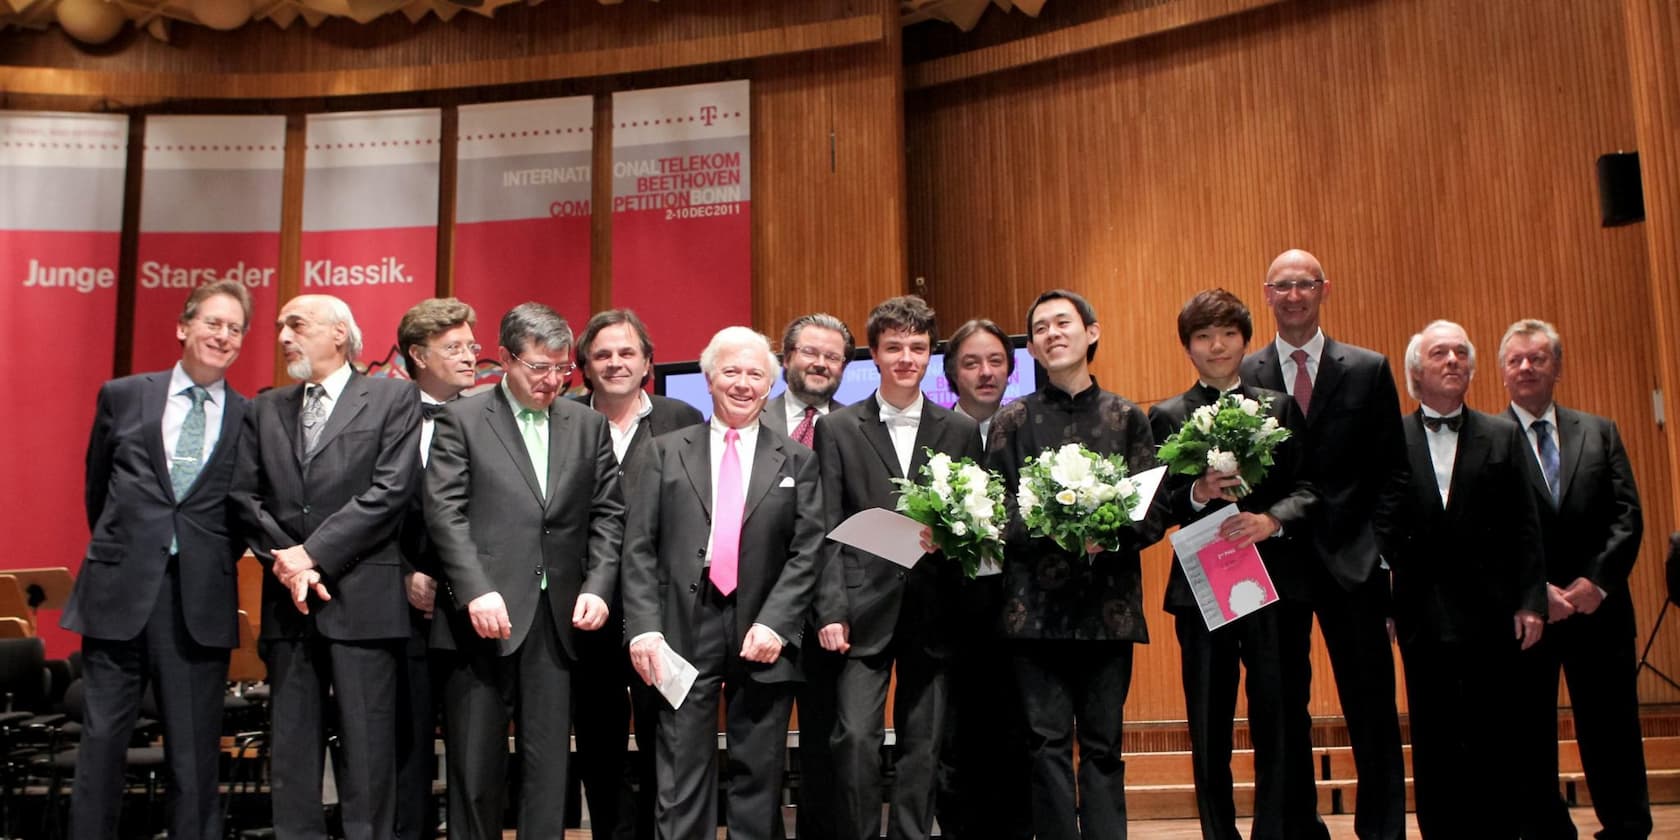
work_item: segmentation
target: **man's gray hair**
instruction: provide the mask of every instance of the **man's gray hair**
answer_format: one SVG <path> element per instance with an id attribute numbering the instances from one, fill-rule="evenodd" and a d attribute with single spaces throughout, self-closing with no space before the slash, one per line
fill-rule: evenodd
<path id="1" fill-rule="evenodd" d="M 1406 382 L 1408 394 L 1413 398 L 1417 398 L 1416 378 L 1421 373 L 1422 363 L 1422 347 L 1425 335 L 1438 328 L 1455 330 L 1463 336 L 1468 350 L 1469 368 L 1473 377 L 1476 365 L 1476 351 L 1466 329 L 1458 323 L 1443 319 L 1437 319 L 1429 323 L 1409 340 L 1405 353 Z"/>
<path id="2" fill-rule="evenodd" d="M 564 318 L 548 305 L 537 302 L 526 302 L 512 308 L 501 319 L 499 331 L 499 345 L 515 355 L 522 353 L 535 344 L 551 351 L 563 351 L 573 344 L 573 333 Z"/>
<path id="3" fill-rule="evenodd" d="M 1553 361 L 1561 363 L 1563 351 L 1559 334 L 1553 325 L 1543 320 L 1530 318 L 1516 321 L 1504 333 L 1499 346 L 1499 362 L 1503 364 L 1506 347 L 1513 338 L 1520 335 L 1543 335 L 1549 340 Z"/>
<path id="4" fill-rule="evenodd" d="M 781 374 L 781 366 L 774 353 L 767 337 L 745 326 L 732 326 L 724 328 L 716 333 L 702 352 L 699 361 L 702 372 L 709 379 L 715 374 L 718 356 L 727 351 L 745 348 L 756 350 L 762 350 L 766 357 L 769 380 L 773 383 Z"/>
<path id="5" fill-rule="evenodd" d="M 363 345 L 363 336 L 348 304 L 336 296 L 325 294 L 310 294 L 297 296 L 293 301 L 302 301 L 310 305 L 318 305 L 329 318 L 325 325 L 344 324 L 346 331 L 344 353 L 346 360 L 353 362 L 361 356 Z"/>

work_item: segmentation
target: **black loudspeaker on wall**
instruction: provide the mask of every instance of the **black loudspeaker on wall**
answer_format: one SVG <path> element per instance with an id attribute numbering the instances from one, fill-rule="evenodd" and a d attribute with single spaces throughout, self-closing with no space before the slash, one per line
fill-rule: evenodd
<path id="1" fill-rule="evenodd" d="M 1612 227 L 1625 225 L 1645 220 L 1645 214 L 1639 157 L 1637 152 L 1619 152 L 1602 155 L 1597 159 L 1597 174 L 1602 226 Z"/>

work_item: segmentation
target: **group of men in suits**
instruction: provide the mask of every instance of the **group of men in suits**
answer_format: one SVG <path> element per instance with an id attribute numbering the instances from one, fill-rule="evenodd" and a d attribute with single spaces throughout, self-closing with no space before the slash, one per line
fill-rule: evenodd
<path id="1" fill-rule="evenodd" d="M 83 636 L 88 710 L 72 825 L 78 837 L 114 837 L 125 747 L 147 683 L 157 692 L 171 768 L 171 836 L 216 837 L 217 740 L 228 650 L 236 645 L 235 561 L 248 546 L 265 566 L 261 644 L 273 689 L 272 783 L 277 837 L 325 837 L 320 791 L 327 733 L 340 736 L 334 769 L 346 837 L 428 837 L 437 711 L 444 719 L 450 836 L 500 837 L 507 798 L 507 732 L 515 724 L 521 833 L 558 833 L 570 776 L 583 779 L 598 837 L 711 837 L 723 775 L 731 837 L 779 839 L 784 740 L 798 700 L 801 838 L 874 838 L 881 829 L 883 716 L 894 671 L 896 751 L 888 831 L 893 838 L 929 837 L 936 814 L 948 836 L 1125 836 L 1123 716 L 1135 643 L 1146 642 L 1139 553 L 1167 530 L 1233 504 L 1223 536 L 1261 544 L 1281 602 L 1217 630 L 1207 630 L 1176 568 L 1164 598 L 1178 635 L 1204 837 L 1237 837 L 1229 767 L 1238 667 L 1245 668 L 1257 772 L 1255 837 L 1325 837 L 1312 782 L 1308 648 L 1314 615 L 1326 639 L 1359 773 L 1356 830 L 1361 838 L 1403 837 L 1405 798 L 1390 636 L 1398 637 L 1407 673 L 1420 826 L 1427 837 L 1574 837 L 1556 782 L 1555 694 L 1560 671 L 1569 678 L 1583 760 L 1606 837 L 1645 837 L 1651 829 L 1637 716 L 1627 579 L 1643 530 L 1632 474 L 1613 422 L 1554 405 L 1562 341 L 1548 323 L 1521 320 L 1503 337 L 1499 363 L 1513 404 L 1501 417 L 1464 408 L 1475 349 L 1457 324 L 1433 322 L 1406 348 L 1406 385 L 1423 407 L 1405 417 L 1384 356 L 1325 337 L 1318 320 L 1331 286 L 1313 255 L 1289 250 L 1271 264 L 1263 288 L 1278 336 L 1253 352 L 1248 308 L 1222 289 L 1198 294 L 1179 313 L 1179 336 L 1199 382 L 1149 411 L 1100 387 L 1090 371 L 1102 329 L 1088 300 L 1064 289 L 1043 293 L 1026 312 L 1030 352 L 1049 378 L 1037 392 L 1000 406 L 1014 363 L 1007 334 L 989 320 L 964 323 L 948 341 L 944 372 L 960 398 L 951 411 L 928 402 L 920 389 L 938 334 L 932 309 L 911 295 L 873 309 L 865 331 L 881 385 L 852 407 L 832 400 L 854 342 L 845 323 L 822 313 L 794 319 L 777 349 L 750 328 L 721 329 L 701 356 L 712 415 L 647 392 L 654 342 L 632 311 L 599 312 L 576 339 L 560 314 L 537 302 L 514 307 L 499 322 L 500 383 L 470 395 L 479 354 L 472 308 L 451 298 L 421 301 L 398 326 L 411 383 L 358 374 L 361 332 L 342 300 L 318 294 L 288 300 L 276 324 L 292 384 L 245 400 L 224 382 L 249 326 L 250 301 L 238 283 L 196 288 L 176 324 L 183 359 L 173 370 L 112 380 L 101 390 L 88 455 L 89 554 L 63 621 Z M 1220 472 L 1171 479 L 1119 542 L 1072 552 L 1028 535 L 1014 514 L 1024 459 L 1069 441 L 1125 458 L 1133 474 L 1155 466 L 1155 445 L 1198 409 L 1231 392 L 1262 401 L 1291 434 L 1268 477 L 1246 494 Z M 1002 566 L 968 580 L 935 550 L 907 569 L 823 538 L 850 513 L 895 503 L 894 478 L 913 478 L 932 452 L 974 459 L 1003 475 L 1011 518 Z M 696 678 L 675 703 L 660 695 L 686 661 Z M 561 398 L 572 371 L 581 370 L 588 394 Z M 715 760 L 720 702 L 729 760 Z M 639 749 L 632 760 L 624 736 L 633 716 Z M 1520 755 L 1517 773 L 1490 763 Z"/>

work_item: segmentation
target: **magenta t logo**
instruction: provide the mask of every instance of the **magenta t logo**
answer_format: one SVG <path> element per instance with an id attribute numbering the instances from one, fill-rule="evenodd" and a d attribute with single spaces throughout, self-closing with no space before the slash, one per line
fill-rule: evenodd
<path id="1" fill-rule="evenodd" d="M 704 125 L 709 126 L 713 124 L 718 115 L 718 108 L 714 105 L 704 105 L 700 109 L 701 118 Z"/>

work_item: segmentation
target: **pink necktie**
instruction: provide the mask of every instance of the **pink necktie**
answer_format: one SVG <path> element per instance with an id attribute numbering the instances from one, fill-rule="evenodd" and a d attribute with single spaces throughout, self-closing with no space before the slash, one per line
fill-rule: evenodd
<path id="1" fill-rule="evenodd" d="M 744 502 L 740 458 L 737 450 L 738 430 L 727 429 L 724 436 L 725 450 L 720 462 L 713 520 L 710 579 L 719 591 L 726 596 L 732 594 L 737 586 L 739 547 Z"/>
<path id="2" fill-rule="evenodd" d="M 817 410 L 811 406 L 807 406 L 804 410 L 801 422 L 797 425 L 792 434 L 793 440 L 808 448 L 812 447 L 814 432 L 814 426 L 817 416 Z"/>
<path id="3" fill-rule="evenodd" d="M 1306 415 L 1311 401 L 1313 384 L 1307 364 L 1308 356 L 1305 350 L 1297 349 L 1292 352 L 1291 357 L 1296 366 L 1293 395 L 1304 417 Z"/>

